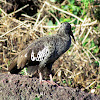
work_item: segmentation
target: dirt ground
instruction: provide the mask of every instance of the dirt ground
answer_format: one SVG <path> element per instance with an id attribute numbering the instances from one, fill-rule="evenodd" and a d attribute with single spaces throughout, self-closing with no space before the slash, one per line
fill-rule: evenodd
<path id="1" fill-rule="evenodd" d="M 39 79 L 35 78 L 30 78 L 26 76 L 18 75 L 4 74 L 0 74 L 0 100 L 35 100 L 36 97 L 40 98 L 40 100 L 100 100 L 100 95 L 96 96 L 96 95 L 89 94 L 81 91 L 79 89 L 75 89 L 68 87 L 61 87 L 53 86 L 47 83 L 43 83 L 41 84 L 39 83 Z"/>

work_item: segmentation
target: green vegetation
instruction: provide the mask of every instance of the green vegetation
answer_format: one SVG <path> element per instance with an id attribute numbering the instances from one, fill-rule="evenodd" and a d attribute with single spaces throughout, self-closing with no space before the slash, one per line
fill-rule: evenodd
<path id="1" fill-rule="evenodd" d="M 37 96 L 35 99 L 36 100 L 40 100 Z"/>

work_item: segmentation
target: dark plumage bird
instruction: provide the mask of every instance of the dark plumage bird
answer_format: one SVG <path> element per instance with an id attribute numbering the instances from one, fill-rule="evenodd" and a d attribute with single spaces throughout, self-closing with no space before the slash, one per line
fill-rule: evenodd
<path id="1" fill-rule="evenodd" d="M 73 34 L 71 30 L 71 25 L 69 23 L 65 22 L 66 23 L 62 23 L 57 33 L 51 36 L 48 36 L 42 37 L 38 39 L 29 45 L 26 49 L 22 50 L 18 56 L 17 57 L 16 56 L 14 60 L 9 67 L 8 71 L 9 70 L 12 73 L 17 73 L 26 66 L 27 66 L 27 71 L 29 75 L 33 75 L 35 71 L 39 70 L 40 82 L 42 82 L 42 77 L 41 72 L 46 68 L 50 71 L 52 67 L 52 65 L 62 54 L 68 50 L 71 44 L 71 35 L 75 41 Z M 51 82 L 52 80 L 52 76 L 50 76 Z"/>

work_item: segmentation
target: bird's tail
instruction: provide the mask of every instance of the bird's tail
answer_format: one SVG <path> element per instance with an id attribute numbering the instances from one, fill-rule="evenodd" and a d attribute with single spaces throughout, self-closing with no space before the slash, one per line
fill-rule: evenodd
<path id="1" fill-rule="evenodd" d="M 2 67 L 1 66 L 0 73 L 5 73 L 12 72 L 13 68 L 15 71 L 15 68 L 17 64 L 17 56 L 13 58 L 11 62 L 8 66 L 8 68 Z"/>
<path id="2" fill-rule="evenodd" d="M 0 73 L 6 73 L 10 72 L 12 74 L 18 74 L 19 73 L 21 69 L 17 69 L 17 63 L 18 55 L 16 56 L 11 60 L 9 66 L 8 64 L 8 69 L 3 67 L 0 69 Z"/>
<path id="3" fill-rule="evenodd" d="M 17 66 L 18 55 L 17 54 L 11 62 L 9 66 L 8 67 L 8 71 L 12 74 L 18 74 L 21 70 L 22 69 L 18 69 Z"/>
<path id="4" fill-rule="evenodd" d="M 9 66 L 8 65 L 8 69 L 9 73 L 12 69 L 15 69 L 13 68 L 17 66 L 17 63 L 18 55 L 14 57 L 11 62 Z"/>

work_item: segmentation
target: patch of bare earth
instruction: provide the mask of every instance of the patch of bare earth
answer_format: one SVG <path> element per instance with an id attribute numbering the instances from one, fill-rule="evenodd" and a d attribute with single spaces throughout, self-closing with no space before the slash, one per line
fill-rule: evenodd
<path id="1" fill-rule="evenodd" d="M 48 100 L 46 99 L 51 100 L 100 100 L 100 94 L 99 96 L 95 96 L 95 95 L 83 92 L 78 89 L 74 89 L 69 87 L 62 87 L 62 88 L 45 83 L 40 84 L 39 81 L 39 79 L 35 78 L 30 78 L 26 76 L 18 75 L 4 74 L 0 74 L 0 99 L 3 100 L 34 100 L 36 96 L 37 97 L 41 99 L 39 100 Z"/>

